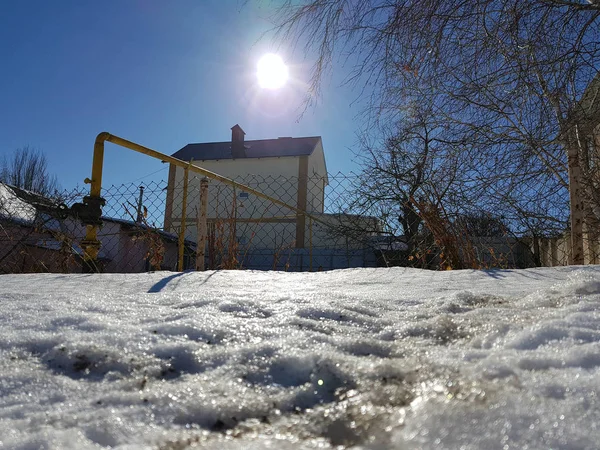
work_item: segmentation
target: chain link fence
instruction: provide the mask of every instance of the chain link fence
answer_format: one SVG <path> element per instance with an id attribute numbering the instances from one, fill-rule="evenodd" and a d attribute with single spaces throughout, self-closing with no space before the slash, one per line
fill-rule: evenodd
<path id="1" fill-rule="evenodd" d="M 96 269 L 103 272 L 126 273 L 156 270 L 255 269 L 262 270 L 317 271 L 345 268 L 399 265 L 427 268 L 447 268 L 448 256 L 454 248 L 455 260 L 469 256 L 472 268 L 508 268 L 563 264 L 556 258 L 546 261 L 546 253 L 568 254 L 569 250 L 551 241 L 514 239 L 509 237 L 483 238 L 461 235 L 457 242 L 444 242 L 446 222 L 436 215 L 422 217 L 430 231 L 423 234 L 421 244 L 409 255 L 407 243 L 399 236 L 399 225 L 392 206 L 374 202 L 368 207 L 356 197 L 361 180 L 360 176 L 339 174 L 315 177 L 249 176 L 236 180 L 237 185 L 214 179 L 205 179 L 196 173 L 178 168 L 171 171 L 167 180 L 109 186 L 103 189 L 102 223 L 98 232 L 100 247 Z M 87 227 L 71 213 L 71 206 L 87 195 L 87 188 L 79 188 L 47 198 L 0 183 L 0 273 L 53 272 L 81 272 L 83 261 L 83 244 Z"/>
<path id="2" fill-rule="evenodd" d="M 82 252 L 78 245 L 78 234 L 74 232 L 73 223 L 64 220 L 65 204 L 73 201 L 85 195 L 82 189 L 56 194 L 51 199 L 4 184 L 0 183 L 0 273 L 55 272 L 81 271 Z"/>
<path id="3" fill-rule="evenodd" d="M 378 265 L 376 236 L 382 236 L 382 224 L 374 217 L 349 214 L 344 204 L 356 176 L 331 176 L 312 178 L 260 176 L 245 177 L 234 181 L 282 202 L 278 203 L 258 196 L 250 191 L 213 180 L 208 180 L 207 197 L 206 268 L 241 268 L 302 271 L 307 270 L 326 270 L 351 267 L 372 267 Z M 171 233 L 180 233 L 183 228 L 187 240 L 197 243 L 200 220 L 200 192 L 201 176 L 190 175 L 186 194 L 185 179 L 180 172 L 167 189 L 164 230 Z"/>
<path id="4" fill-rule="evenodd" d="M 202 215 L 201 188 L 202 177 L 190 172 L 187 181 L 182 170 L 167 180 L 143 184 L 126 184 L 104 188 L 101 195 L 105 200 L 98 236 L 101 246 L 98 258 L 98 271 L 123 273 L 153 270 L 226 269 L 241 269 L 315 271 L 354 267 L 374 267 L 387 264 L 387 259 L 406 259 L 402 243 L 391 238 L 382 221 L 373 216 L 349 213 L 349 196 L 357 177 L 339 174 L 316 178 L 250 176 L 235 181 L 250 188 L 250 192 L 216 180 L 206 180 L 206 212 Z M 47 272 L 76 272 L 81 270 L 83 255 L 81 244 L 87 228 L 78 219 L 68 214 L 68 206 L 87 194 L 87 189 L 77 189 L 46 198 L 0 183 L 0 273 Z M 255 195 L 251 189 L 267 194 L 271 200 Z"/>

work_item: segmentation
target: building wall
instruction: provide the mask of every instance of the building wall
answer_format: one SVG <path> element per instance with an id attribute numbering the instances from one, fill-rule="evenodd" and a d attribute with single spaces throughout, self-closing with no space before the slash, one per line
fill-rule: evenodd
<path id="1" fill-rule="evenodd" d="M 320 141 L 312 156 L 298 157 L 258 158 L 206 161 L 198 161 L 193 164 L 239 182 L 297 208 L 304 206 L 299 203 L 304 201 L 299 192 L 299 186 L 305 195 L 305 207 L 310 212 L 322 212 L 324 207 L 324 189 L 326 177 L 322 146 Z M 241 243 L 250 242 L 253 246 L 259 244 L 265 248 L 282 246 L 279 238 L 284 237 L 284 242 L 289 240 L 289 230 L 296 226 L 288 223 L 296 218 L 296 212 L 289 208 L 279 205 L 248 192 L 241 191 L 218 181 L 209 178 L 208 210 L 207 215 L 209 221 L 222 221 L 235 217 L 240 222 L 236 226 L 236 233 Z M 171 166 L 165 213 L 165 230 L 178 234 L 180 228 L 183 205 L 184 169 L 179 167 Z M 187 239 L 195 240 L 197 233 L 196 221 L 200 207 L 200 182 L 202 175 L 189 171 L 186 234 Z M 301 182 L 301 176 L 310 177 L 310 181 Z M 277 227 L 272 222 L 277 220 L 282 220 Z M 268 226 L 256 221 L 269 221 Z M 282 234 L 272 231 L 279 227 Z"/>
<path id="2" fill-rule="evenodd" d="M 324 152 L 321 139 L 319 141 L 313 152 L 309 157 L 308 166 L 308 179 L 307 188 L 308 192 L 307 199 L 307 210 L 316 213 L 324 213 L 324 199 L 325 187 L 328 183 L 327 169 L 325 163 Z"/>
<path id="3" fill-rule="evenodd" d="M 193 164 L 228 178 L 243 183 L 268 195 L 295 206 L 295 201 L 297 194 L 298 158 L 294 157 L 286 158 L 269 158 L 234 160 L 200 161 Z M 251 194 L 246 197 L 243 192 L 223 183 L 209 179 L 208 217 L 225 219 L 234 215 L 243 218 L 259 216 L 272 217 L 290 213 L 290 211 L 281 211 L 282 207 L 272 205 L 271 202 L 257 198 Z M 169 188 L 168 197 L 172 196 L 171 209 L 171 220 L 166 220 L 166 224 L 175 225 L 178 230 L 182 214 L 183 189 L 184 185 L 184 168 L 176 167 Z M 200 181 L 203 176 L 189 171 L 187 210 L 188 219 L 196 218 L 200 197 Z"/>
<path id="4" fill-rule="evenodd" d="M 2 231 L 2 236 L 0 236 L 0 273 L 13 273 L 50 272 L 64 272 L 66 267 L 70 267 L 70 261 L 66 261 L 62 256 L 57 245 L 56 248 L 43 248 L 45 241 L 54 241 L 53 237 L 50 233 L 36 230 L 33 226 L 22 226 L 13 224 L 8 221 L 2 221 L 0 224 Z"/>
<path id="5" fill-rule="evenodd" d="M 150 251 L 150 247 L 147 233 L 156 233 L 156 232 L 125 225 L 119 222 L 104 220 L 98 231 L 98 239 L 101 243 L 99 257 L 103 265 L 102 270 L 108 273 L 139 273 L 149 270 L 148 259 Z M 176 270 L 178 247 L 176 242 L 160 236 L 164 251 L 164 256 L 161 268 L 169 270 Z M 64 228 L 67 233 L 74 238 L 76 242 L 80 242 L 85 236 L 85 227 L 75 220 L 69 218 L 64 221 Z"/>
<path id="6" fill-rule="evenodd" d="M 570 258 L 572 250 L 571 245 L 570 233 L 567 232 L 562 236 L 551 238 L 540 238 L 535 241 L 533 239 L 529 242 L 531 251 L 537 261 L 537 263 L 543 267 L 564 266 L 569 265 Z M 584 232 L 583 236 L 584 240 L 584 264 L 600 264 L 600 236 L 598 230 L 592 232 Z"/>

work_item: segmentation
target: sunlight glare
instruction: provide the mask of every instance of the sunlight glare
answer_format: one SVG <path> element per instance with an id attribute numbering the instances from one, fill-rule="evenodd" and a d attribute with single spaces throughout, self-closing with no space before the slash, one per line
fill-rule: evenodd
<path id="1" fill-rule="evenodd" d="M 285 85 L 288 78 L 288 68 L 283 61 L 281 57 L 275 54 L 270 53 L 263 56 L 259 61 L 257 65 L 257 76 L 260 87 L 270 89 L 278 89 Z"/>

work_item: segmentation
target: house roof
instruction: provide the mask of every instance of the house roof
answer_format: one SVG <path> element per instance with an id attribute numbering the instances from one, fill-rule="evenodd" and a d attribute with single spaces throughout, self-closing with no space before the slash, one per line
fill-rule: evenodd
<path id="1" fill-rule="evenodd" d="M 289 157 L 306 156 L 311 155 L 316 147 L 321 138 L 317 136 L 313 137 L 307 137 L 293 138 L 289 137 L 273 139 L 255 140 L 250 140 L 244 141 L 244 145 L 247 158 Z M 228 159 L 233 159 L 230 140 L 225 142 L 201 143 L 193 143 L 187 145 L 172 155 L 174 157 L 184 161 L 190 161 L 192 158 L 194 161 Z"/>
<path id="2" fill-rule="evenodd" d="M 22 189 L 15 186 L 0 182 L 0 219 L 7 220 L 24 225 L 29 225 L 33 224 L 37 217 L 39 212 L 43 212 L 49 210 L 58 209 L 57 202 L 39 194 Z"/>
<path id="3" fill-rule="evenodd" d="M 178 235 L 173 233 L 168 232 L 160 229 L 149 226 L 143 223 L 139 223 L 131 220 L 102 216 L 101 219 L 104 222 L 112 222 L 117 224 L 125 228 L 142 231 L 145 230 L 149 230 L 158 234 L 167 241 L 174 242 L 178 242 Z M 191 246 L 196 247 L 196 242 L 192 240 L 186 238 L 184 241 L 186 246 L 190 247 Z"/>

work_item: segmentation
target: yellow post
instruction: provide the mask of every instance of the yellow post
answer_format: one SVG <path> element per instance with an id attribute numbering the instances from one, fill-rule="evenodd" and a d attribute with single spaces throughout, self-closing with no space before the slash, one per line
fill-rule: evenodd
<path id="1" fill-rule="evenodd" d="M 90 198 L 100 200 L 101 195 L 104 148 L 104 142 L 110 135 L 104 131 L 97 136 L 94 144 L 94 148 L 92 170 L 92 179 L 87 178 L 83 181 L 90 184 Z M 86 233 L 85 238 L 81 242 L 81 246 L 83 250 L 84 270 L 91 272 L 98 272 L 97 260 L 100 247 L 100 243 L 97 237 L 97 225 L 88 225 L 86 227 Z"/>
<path id="2" fill-rule="evenodd" d="M 189 167 L 193 163 L 190 160 L 189 166 L 184 169 L 183 201 L 182 204 L 182 217 L 179 236 L 179 244 L 178 271 L 183 271 L 184 265 L 184 258 L 185 236 L 187 216 L 187 205 L 188 189 Z"/>
<path id="3" fill-rule="evenodd" d="M 208 180 L 205 176 L 200 183 L 200 209 L 198 213 L 197 232 L 196 268 L 197 271 L 205 271 L 205 252 L 207 233 L 207 212 L 208 190 Z"/>
<path id="4" fill-rule="evenodd" d="M 312 218 L 313 217 L 309 216 L 309 271 L 312 272 L 313 270 L 313 248 L 312 239 L 313 223 Z"/>

